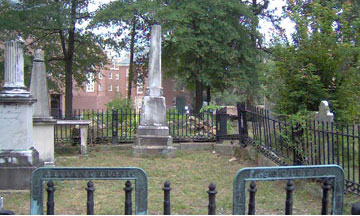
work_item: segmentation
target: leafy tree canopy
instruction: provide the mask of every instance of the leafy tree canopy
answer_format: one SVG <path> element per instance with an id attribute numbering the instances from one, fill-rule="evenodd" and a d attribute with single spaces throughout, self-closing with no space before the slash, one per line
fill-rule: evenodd
<path id="1" fill-rule="evenodd" d="M 292 36 L 293 44 L 277 44 L 273 51 L 275 63 L 275 68 L 269 72 L 267 82 L 271 100 L 275 102 L 278 112 L 290 115 L 305 110 L 313 111 L 317 110 L 321 100 L 328 100 L 335 115 L 336 120 L 342 122 L 353 122 L 359 120 L 360 82 L 360 76 L 359 72 L 360 64 L 360 51 L 359 42 L 360 22 L 359 13 L 360 5 L 358 1 L 324 1 L 320 0 L 306 1 L 289 1 L 287 3 L 286 14 L 296 25 L 296 31 Z"/>
<path id="2" fill-rule="evenodd" d="M 205 87 L 210 87 L 217 91 L 222 91 L 228 88 L 230 83 L 243 75 L 241 71 L 248 67 L 256 56 L 257 50 L 252 46 L 251 37 L 257 34 L 253 29 L 251 25 L 256 19 L 247 5 L 235 0 L 224 1 L 216 0 L 207 1 L 203 0 L 196 1 L 186 0 L 175 0 L 168 1 L 165 8 L 159 12 L 159 16 L 162 21 L 165 34 L 163 55 L 166 72 L 183 80 L 190 88 L 195 89 L 196 94 L 195 101 L 195 113 L 200 110 L 202 103 L 202 92 Z"/>
<path id="3" fill-rule="evenodd" d="M 58 0 L 54 1 L 34 0 L 32 1 L 23 1 L 15 6 L 10 4 L 6 1 L 1 1 L 0 6 L 0 18 L 1 40 L 8 40 L 14 38 L 18 33 L 26 40 L 27 50 L 30 54 L 37 48 L 42 48 L 45 52 L 45 58 L 47 65 L 47 69 L 54 84 L 61 89 L 65 89 L 65 98 L 66 116 L 70 119 L 72 110 L 72 97 L 73 77 L 77 84 L 82 84 L 86 79 L 86 74 L 90 72 L 95 73 L 98 71 L 98 66 L 102 64 L 106 59 L 103 53 L 104 42 L 101 37 L 94 34 L 92 30 L 86 27 L 86 22 L 92 19 L 94 14 L 89 11 L 90 0 L 70 0 L 66 1 Z"/>

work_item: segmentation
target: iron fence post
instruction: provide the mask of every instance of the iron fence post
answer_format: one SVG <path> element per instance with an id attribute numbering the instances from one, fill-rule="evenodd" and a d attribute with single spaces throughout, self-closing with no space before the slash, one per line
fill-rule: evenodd
<path id="1" fill-rule="evenodd" d="M 291 180 L 288 180 L 287 184 L 285 190 L 286 188 L 286 200 L 285 211 L 285 215 L 292 215 L 293 205 L 293 194 L 294 186 Z"/>
<path id="2" fill-rule="evenodd" d="M 92 181 L 89 181 L 87 184 L 87 188 L 84 189 L 87 191 L 87 215 L 94 215 L 94 192 L 95 190 L 94 185 Z"/>
<path id="3" fill-rule="evenodd" d="M 323 191 L 322 200 L 322 206 L 321 215 L 327 215 L 328 213 L 328 205 L 329 201 L 328 196 L 328 192 L 331 188 L 331 184 L 330 184 L 328 179 L 325 179 L 325 180 L 322 186 Z"/>
<path id="4" fill-rule="evenodd" d="M 132 215 L 132 192 L 133 188 L 131 186 L 131 181 L 129 180 L 127 180 L 125 184 L 125 189 L 124 187 L 125 195 L 125 215 Z"/>
<path id="5" fill-rule="evenodd" d="M 112 110 L 112 144 L 117 144 L 118 140 L 118 122 L 119 124 L 118 119 L 118 110 Z"/>
<path id="6" fill-rule="evenodd" d="M 163 189 L 164 193 L 164 210 L 163 214 L 165 215 L 169 215 L 171 214 L 170 199 L 170 192 L 171 190 L 170 183 L 169 181 L 165 181 Z"/>
<path id="7" fill-rule="evenodd" d="M 247 124 L 246 107 L 244 101 L 243 103 L 239 103 L 237 104 L 238 120 L 238 131 L 240 139 L 240 144 L 246 144 L 246 141 L 248 137 L 248 128 Z"/>
<path id="8" fill-rule="evenodd" d="M 227 111 L 226 107 L 225 107 L 218 110 L 216 110 L 216 142 L 221 142 L 221 137 L 225 135 L 227 135 Z"/>
<path id="9" fill-rule="evenodd" d="M 216 200 L 215 200 L 217 192 L 216 187 L 216 185 L 215 184 L 211 182 L 208 188 L 210 189 L 207 192 L 209 196 L 208 214 L 209 215 L 216 215 Z"/>
<path id="10" fill-rule="evenodd" d="M 56 191 L 56 187 L 55 189 L 54 184 L 52 180 L 51 180 L 47 182 L 47 186 L 46 190 L 48 195 L 47 206 L 47 215 L 54 215 L 54 204 L 55 206 L 54 197 L 54 192 Z"/>
<path id="11" fill-rule="evenodd" d="M 257 191 L 256 185 L 255 181 L 253 181 L 250 183 L 250 187 L 249 191 L 250 193 L 249 202 L 248 215 L 255 215 L 255 195 Z"/>

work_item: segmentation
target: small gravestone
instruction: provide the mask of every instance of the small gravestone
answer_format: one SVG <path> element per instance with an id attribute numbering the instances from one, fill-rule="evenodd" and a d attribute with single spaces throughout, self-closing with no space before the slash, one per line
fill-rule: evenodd
<path id="1" fill-rule="evenodd" d="M 317 121 L 324 122 L 333 122 L 334 118 L 334 117 L 333 113 L 330 112 L 329 103 L 326 101 L 321 101 L 320 105 L 319 106 L 319 110 L 320 111 L 316 112 L 314 119 Z"/>
<path id="2" fill-rule="evenodd" d="M 169 129 L 166 120 L 166 113 L 165 98 L 163 97 L 163 93 L 161 73 L 161 29 L 160 25 L 153 25 L 151 31 L 149 67 L 148 88 L 147 86 L 146 94 L 143 99 L 140 124 L 137 129 L 137 133 L 135 136 L 135 145 L 133 148 L 134 157 L 146 155 L 154 155 L 175 156 L 176 148 L 172 147 L 172 138 L 169 134 Z"/>
<path id="3" fill-rule="evenodd" d="M 39 166 L 39 156 L 38 151 L 34 148 L 33 139 L 32 105 L 36 101 L 24 85 L 24 67 L 23 50 L 24 42 L 20 39 L 5 42 L 5 68 L 4 85 L 0 95 L 0 183 L 0 190 L 9 189 L 28 189 L 30 185 L 31 172 Z"/>
<path id="4" fill-rule="evenodd" d="M 38 48 L 35 53 L 32 70 L 31 79 L 30 91 L 33 96 L 37 101 L 33 106 L 33 133 L 34 145 L 39 153 L 39 157 L 40 161 L 46 165 L 54 165 L 54 128 L 56 121 L 50 115 L 49 103 L 49 99 L 46 74 L 44 58 L 44 52 Z"/>

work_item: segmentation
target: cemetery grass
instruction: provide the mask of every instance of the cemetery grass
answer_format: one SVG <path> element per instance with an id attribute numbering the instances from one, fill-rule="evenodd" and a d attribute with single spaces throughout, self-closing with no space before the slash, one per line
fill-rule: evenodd
<path id="1" fill-rule="evenodd" d="M 163 214 L 163 193 L 162 188 L 165 180 L 169 180 L 171 184 L 171 214 L 207 214 L 208 196 L 206 192 L 210 182 L 215 182 L 218 191 L 216 198 L 217 214 L 232 214 L 232 192 L 234 175 L 240 168 L 254 166 L 250 161 L 235 161 L 229 162 L 230 157 L 218 155 L 207 151 L 190 152 L 177 151 L 177 158 L 150 157 L 142 158 L 133 158 L 129 150 L 108 149 L 95 147 L 89 155 L 83 156 L 70 152 L 56 156 L 56 165 L 70 167 L 139 167 L 146 171 L 148 176 L 148 206 L 149 214 Z M 56 189 L 55 196 L 55 214 L 86 214 L 86 181 L 65 181 L 63 182 L 55 182 Z M 95 194 L 95 214 L 124 214 L 124 181 L 94 181 L 96 189 Z M 256 214 L 284 214 L 286 181 L 278 182 L 257 182 L 258 190 L 256 196 Z M 321 208 L 321 186 L 317 181 L 295 181 L 294 204 L 293 214 L 320 214 Z M 16 192 L 0 191 L 0 196 L 4 196 L 4 209 L 14 210 L 16 214 L 29 214 L 29 201 L 30 195 L 28 191 Z M 348 214 L 353 203 L 360 200 L 359 196 L 348 193 L 345 197 L 344 213 Z M 46 202 L 43 206 L 46 210 Z"/>

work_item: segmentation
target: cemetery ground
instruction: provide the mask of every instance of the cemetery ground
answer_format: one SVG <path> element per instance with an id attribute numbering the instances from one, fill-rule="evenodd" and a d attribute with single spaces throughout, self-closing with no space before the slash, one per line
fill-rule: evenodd
<path id="1" fill-rule="evenodd" d="M 56 166 L 73 167 L 139 167 L 146 171 L 148 178 L 148 206 L 149 214 L 163 214 L 163 184 L 168 179 L 171 183 L 171 214 L 207 214 L 208 196 L 207 192 L 210 182 L 215 182 L 218 191 L 216 198 L 217 214 L 232 214 L 233 184 L 233 177 L 240 168 L 256 166 L 252 162 L 239 159 L 232 161 L 230 156 L 224 156 L 208 151 L 184 151 L 178 150 L 176 158 L 153 157 L 139 158 L 133 158 L 130 150 L 125 150 L 117 148 L 110 148 L 104 145 L 91 146 L 91 152 L 85 156 L 80 156 L 78 152 L 56 153 Z M 86 193 L 85 189 L 87 181 L 61 181 L 55 183 L 56 188 L 55 197 L 55 214 L 86 214 Z M 94 181 L 95 187 L 95 214 L 124 214 L 124 187 L 125 181 L 109 181 Z M 256 214 L 284 214 L 285 204 L 285 189 L 286 181 L 263 182 L 257 182 L 256 209 Z M 295 187 L 294 196 L 294 214 L 320 214 L 321 208 L 321 183 L 314 181 L 298 180 L 294 182 Z M 0 191 L 0 196 L 4 196 L 4 209 L 12 210 L 17 214 L 29 214 L 30 191 Z M 349 193 L 345 195 L 344 214 L 350 214 L 351 205 L 360 200 L 359 196 Z M 46 209 L 46 195 L 44 191 L 44 206 Z"/>

